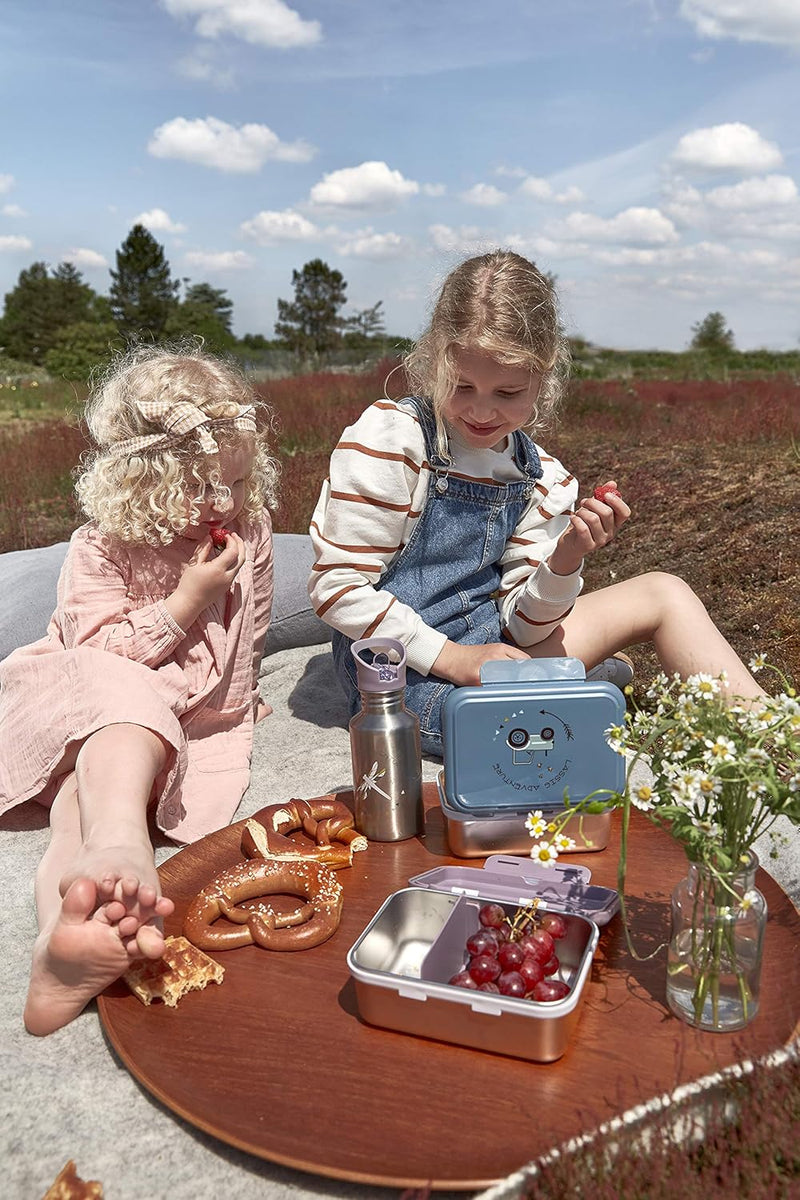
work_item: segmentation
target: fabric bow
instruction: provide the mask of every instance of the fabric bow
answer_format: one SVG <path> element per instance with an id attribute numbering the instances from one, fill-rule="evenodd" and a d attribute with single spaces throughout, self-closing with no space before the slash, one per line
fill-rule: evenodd
<path id="1" fill-rule="evenodd" d="M 196 432 L 202 452 L 209 455 L 217 454 L 219 446 L 212 432 L 215 428 L 231 426 L 251 432 L 256 432 L 255 411 L 253 406 L 239 407 L 238 412 L 231 417 L 211 418 L 188 400 L 175 403 L 157 399 L 135 401 L 137 409 L 147 421 L 160 424 L 162 432 L 142 435 L 123 440 L 112 448 L 115 455 L 132 454 L 144 449 L 175 444 L 192 432 Z"/>

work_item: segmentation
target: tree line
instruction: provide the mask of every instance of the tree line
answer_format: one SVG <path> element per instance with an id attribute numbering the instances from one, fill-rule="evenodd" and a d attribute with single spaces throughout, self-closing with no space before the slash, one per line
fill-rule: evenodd
<path id="1" fill-rule="evenodd" d="M 5 295 L 0 325 L 0 356 L 44 368 L 51 374 L 73 380 L 87 379 L 92 369 L 114 351 L 134 342 L 165 342 L 188 336 L 201 337 L 208 351 L 232 353 L 253 363 L 265 362 L 271 350 L 281 351 L 303 367 L 324 365 L 338 354 L 360 356 L 387 353 L 405 339 L 387 339 L 381 302 L 346 317 L 347 285 L 341 273 L 317 258 L 292 273 L 293 300 L 279 299 L 273 340 L 257 332 L 237 338 L 233 331 L 233 302 L 224 290 L 203 282 L 175 278 L 162 246 L 142 224 L 136 224 L 117 251 L 108 294 L 102 296 L 91 287 L 72 263 L 64 261 L 53 269 L 40 261 L 21 271 L 15 287 Z"/>

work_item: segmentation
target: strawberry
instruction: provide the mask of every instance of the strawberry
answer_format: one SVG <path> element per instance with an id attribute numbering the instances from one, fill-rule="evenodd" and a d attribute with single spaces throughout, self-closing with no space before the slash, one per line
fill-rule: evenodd
<path id="1" fill-rule="evenodd" d="M 214 548 L 220 550 L 225 548 L 230 531 L 223 527 L 212 527 L 210 530 L 210 535 Z"/>
<path id="2" fill-rule="evenodd" d="M 621 497 L 621 494 L 617 488 L 609 484 L 596 486 L 593 493 L 594 498 L 601 501 L 604 501 L 608 495 L 612 495 Z"/>

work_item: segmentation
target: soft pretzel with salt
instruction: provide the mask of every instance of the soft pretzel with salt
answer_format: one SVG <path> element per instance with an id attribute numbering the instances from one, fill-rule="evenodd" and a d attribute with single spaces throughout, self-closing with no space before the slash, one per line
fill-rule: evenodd
<path id="1" fill-rule="evenodd" d="M 353 815 L 345 803 L 330 797 L 307 801 L 293 798 L 283 805 L 272 805 L 263 810 L 262 821 L 246 820 L 241 842 L 241 850 L 247 857 L 293 861 L 311 860 L 322 863 L 335 870 L 352 865 L 353 853 L 367 848 L 367 839 L 353 828 Z M 286 834 L 302 830 L 315 841 L 313 845 L 301 845 L 291 840 Z"/>
<path id="2" fill-rule="evenodd" d="M 252 858 L 224 871 L 208 884 L 190 904 L 184 920 L 183 931 L 187 939 L 203 950 L 227 950 L 254 943 L 271 950 L 294 951 L 315 947 L 325 941 L 338 929 L 342 907 L 342 887 L 330 869 L 319 862 L 284 862 Z M 260 905 L 255 909 L 236 909 L 237 904 L 272 894 L 300 896 L 305 902 L 292 913 L 280 915 L 272 911 L 268 905 Z M 220 917 L 228 920 L 218 924 Z"/>

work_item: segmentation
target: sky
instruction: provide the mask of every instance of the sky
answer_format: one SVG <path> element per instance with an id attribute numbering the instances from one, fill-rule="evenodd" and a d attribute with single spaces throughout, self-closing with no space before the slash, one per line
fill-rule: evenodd
<path id="1" fill-rule="evenodd" d="M 143 223 L 163 246 L 174 277 L 224 289 L 234 302 L 234 331 L 273 336 L 277 298 L 293 299 L 292 272 L 317 257 L 341 271 L 347 283 L 347 316 L 382 302 L 387 333 L 414 337 L 423 330 L 440 281 L 463 257 L 497 247 L 516 249 L 556 276 L 567 330 L 603 347 L 682 349 L 706 313 L 722 311 L 740 348 L 794 349 L 800 341 L 800 0 L 327 0 L 2 0 L 0 27 L 0 296 L 33 261 L 73 262 L 96 291 L 107 294 L 117 251 L 135 222 Z"/>

